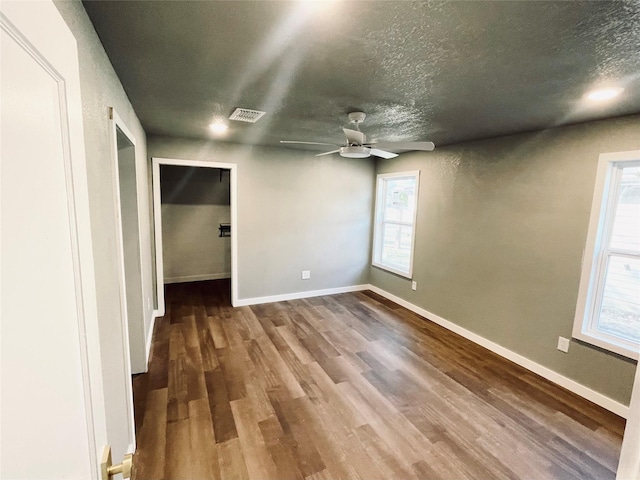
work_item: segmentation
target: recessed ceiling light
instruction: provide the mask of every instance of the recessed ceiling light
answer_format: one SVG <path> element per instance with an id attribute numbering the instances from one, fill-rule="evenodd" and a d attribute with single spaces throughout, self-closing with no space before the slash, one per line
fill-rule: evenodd
<path id="1" fill-rule="evenodd" d="M 229 128 L 227 124 L 219 121 L 218 121 L 211 123 L 209 126 L 210 129 L 214 134 L 219 135 L 224 134 L 228 129 Z"/>
<path id="2" fill-rule="evenodd" d="M 595 101 L 601 101 L 611 99 L 615 97 L 621 93 L 624 89 L 620 87 L 612 87 L 608 88 L 603 88 L 591 91 L 587 95 L 587 99 Z"/>

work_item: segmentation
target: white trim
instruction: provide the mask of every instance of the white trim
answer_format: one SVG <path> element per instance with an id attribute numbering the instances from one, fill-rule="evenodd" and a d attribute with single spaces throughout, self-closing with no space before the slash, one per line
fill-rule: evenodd
<path id="1" fill-rule="evenodd" d="M 616 480 L 636 480 L 640 479 L 640 455 L 637 454 L 640 452 L 640 368 L 637 368 L 635 376 L 634 385 L 630 402 L 629 411 L 620 454 Z"/>
<path id="2" fill-rule="evenodd" d="M 233 305 L 237 307 L 285 301 L 308 298 L 352 292 L 368 290 L 372 287 L 366 283 L 361 285 L 357 285 L 325 289 L 319 290 L 298 292 L 294 293 L 284 294 L 269 296 L 240 299 Z"/>
<path id="3" fill-rule="evenodd" d="M 230 170 L 230 206 L 232 235 L 231 236 L 231 300 L 232 306 L 238 306 L 238 191 L 238 166 L 234 163 L 225 163 L 209 161 L 173 159 L 153 157 L 152 162 L 153 206 L 155 241 L 156 271 L 157 301 L 157 308 L 154 312 L 154 317 L 164 316 L 165 312 L 164 285 L 164 270 L 162 254 L 163 250 L 162 241 L 161 194 L 160 185 L 160 165 L 167 165 L 226 169 Z"/>
<path id="4" fill-rule="evenodd" d="M 640 150 L 600 154 L 599 158 L 590 216 L 589 225 L 583 259 L 579 290 L 573 326 L 572 336 L 577 339 L 626 357 L 638 360 L 639 354 L 628 342 L 597 331 L 593 325 L 594 313 L 596 306 L 596 290 L 600 282 L 598 276 L 602 269 L 597 267 L 601 263 L 600 254 L 602 250 L 601 242 L 605 235 L 604 229 L 606 220 L 611 214 L 610 210 L 612 206 L 609 189 L 611 182 L 611 177 L 614 173 L 617 165 L 624 162 L 634 162 L 640 160 Z"/>
<path id="5" fill-rule="evenodd" d="M 135 138 L 126 126 L 113 107 L 109 107 L 109 118 L 111 142 L 112 172 L 113 177 L 112 186 L 114 194 L 115 207 L 114 212 L 114 223 L 116 231 L 116 246 L 119 282 L 119 288 L 121 319 L 123 335 L 123 349 L 125 372 L 125 378 L 132 379 L 132 374 L 130 347 L 129 322 L 127 304 L 124 246 L 121 212 L 121 199 L 119 169 L 119 161 L 117 139 L 117 133 L 118 129 L 125 135 L 134 148 L 134 157 L 135 159 Z M 130 443 L 135 447 L 136 440 L 135 433 L 133 394 L 133 388 L 132 381 L 127 381 L 125 388 L 128 404 L 127 414 L 129 437 Z M 136 174 L 136 196 L 138 196 L 137 167 L 134 160 L 134 170 Z M 141 219 L 139 210 L 140 199 L 137 198 L 138 219 Z M 141 238 L 138 220 L 138 241 L 139 243 Z M 140 299 L 144 313 L 144 297 Z M 143 312 L 142 327 L 144 332 L 144 314 Z M 137 345 L 136 348 L 145 348 L 145 345 Z M 144 296 L 144 289 L 141 282 L 141 288 Z M 138 250 L 142 253 L 142 244 Z M 142 282 L 142 271 L 140 271 L 140 277 Z M 143 263 L 140 258 L 140 269 Z"/>
<path id="6" fill-rule="evenodd" d="M 146 366 L 146 370 L 148 373 L 150 358 L 151 348 L 152 344 L 156 318 L 157 318 L 156 311 L 154 311 L 149 326 L 149 330 L 147 334 L 145 350 Z"/>
<path id="7" fill-rule="evenodd" d="M 577 382 L 531 360 L 460 326 L 379 288 L 370 284 L 370 290 L 447 329 L 521 366 L 560 386 L 626 419 L 630 408 L 618 402 Z"/>
<path id="8" fill-rule="evenodd" d="M 156 269 L 157 308 L 154 312 L 154 318 L 164 316 L 165 312 L 164 290 L 163 271 L 164 273 L 162 249 L 162 233 L 160 179 L 160 163 L 155 161 L 152 157 L 152 184 L 153 202 L 154 234 Z"/>
<path id="9" fill-rule="evenodd" d="M 228 279 L 232 277 L 230 272 L 222 272 L 224 273 L 211 274 L 191 275 L 185 276 L 169 277 L 164 279 L 164 284 L 182 283 L 191 282 L 213 280 L 224 279 Z"/>
<path id="10" fill-rule="evenodd" d="M 390 173 L 378 174 L 376 178 L 375 206 L 374 215 L 373 243 L 372 254 L 372 264 L 373 266 L 410 279 L 412 278 L 413 262 L 415 247 L 416 230 L 417 222 L 417 210 L 420 180 L 420 170 Z M 415 177 L 415 201 L 413 219 L 412 223 L 390 221 L 385 223 L 390 223 L 403 224 L 412 227 L 412 234 L 411 247 L 408 271 L 403 271 L 381 262 L 382 251 L 381 244 L 382 226 L 384 223 L 384 208 L 382 208 L 387 195 L 387 179 L 400 177 Z"/>

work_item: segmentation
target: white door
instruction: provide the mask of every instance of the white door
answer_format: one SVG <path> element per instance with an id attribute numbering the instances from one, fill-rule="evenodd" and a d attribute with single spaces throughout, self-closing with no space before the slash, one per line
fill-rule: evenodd
<path id="1" fill-rule="evenodd" d="M 0 479 L 97 479 L 99 458 L 104 445 L 108 443 L 94 278 L 77 52 L 75 39 L 52 2 L 4 2 L 0 2 L 1 43 L 1 91 L 0 242 L 1 386 Z"/>

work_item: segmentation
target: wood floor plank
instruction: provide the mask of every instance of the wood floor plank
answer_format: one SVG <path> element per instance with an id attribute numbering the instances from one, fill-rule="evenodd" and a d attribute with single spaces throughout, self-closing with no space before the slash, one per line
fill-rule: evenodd
<path id="1" fill-rule="evenodd" d="M 187 383 L 188 377 L 185 371 L 186 355 L 180 324 L 173 324 L 171 333 L 170 354 L 170 359 L 168 363 L 168 396 L 167 421 L 171 422 L 188 419 L 188 390 Z"/>
<path id="2" fill-rule="evenodd" d="M 148 378 L 147 387 L 149 391 L 168 387 L 168 370 L 166 366 L 169 359 L 170 326 L 169 319 L 166 315 L 156 320 L 154 328 L 153 340 L 150 354 L 149 369 L 147 374 Z"/>
<path id="3" fill-rule="evenodd" d="M 227 347 L 227 340 L 226 335 L 222 326 L 222 319 L 225 317 L 208 316 L 208 325 L 210 334 L 213 341 L 215 349 L 222 349 Z"/>
<path id="4" fill-rule="evenodd" d="M 209 408 L 208 400 L 204 398 L 196 400 L 190 401 L 188 405 L 189 411 L 189 417 L 190 445 L 192 464 L 191 469 L 194 479 L 213 479 L 217 480 L 220 478 L 218 458 L 212 421 Z"/>
<path id="5" fill-rule="evenodd" d="M 283 325 L 277 328 L 279 333 L 287 344 L 295 354 L 298 358 L 302 364 L 308 364 L 313 362 L 314 360 L 306 348 L 302 345 L 298 339 L 287 325 Z"/>
<path id="6" fill-rule="evenodd" d="M 207 388 L 210 413 L 212 420 L 216 443 L 224 443 L 234 438 L 237 438 L 237 432 L 235 422 L 232 413 L 229 399 L 226 388 L 226 383 L 224 380 L 222 371 L 219 368 L 214 371 L 205 373 L 205 380 Z"/>
<path id="7" fill-rule="evenodd" d="M 162 480 L 165 476 L 165 463 L 167 416 L 168 388 L 154 390 L 148 393 L 145 412 L 145 420 L 137 433 L 137 447 L 134 458 L 134 480 Z"/>
<path id="8" fill-rule="evenodd" d="M 305 478 L 298 466 L 292 447 L 294 445 L 291 438 L 285 434 L 280 423 L 275 415 L 259 422 L 259 427 L 266 446 L 270 454 L 277 469 L 277 473 L 276 478 L 283 480 L 296 480 Z"/>
<path id="9" fill-rule="evenodd" d="M 395 478 L 402 479 L 410 479 L 415 478 L 415 472 L 403 466 L 389 448 L 368 424 L 364 424 L 354 429 L 354 433 L 361 447 L 367 454 L 371 460 L 370 467 L 374 472 L 368 478 L 372 479 L 376 478 L 383 479 Z"/>
<path id="10" fill-rule="evenodd" d="M 240 340 L 240 344 L 236 346 L 230 346 L 224 349 L 215 350 L 220 364 L 221 376 L 226 386 L 226 391 L 229 401 L 238 400 L 246 397 L 246 385 L 245 381 L 246 371 L 245 367 L 251 359 L 245 347 L 244 343 Z"/>
<path id="11" fill-rule="evenodd" d="M 538 479 L 614 479 L 621 443 L 624 420 L 473 343 L 373 293 L 361 292 L 237 308 L 230 307 L 229 280 L 167 285 L 165 317 L 156 320 L 149 372 L 133 378 L 137 441 L 133 475 L 136 480 L 226 480 L 429 479 L 433 480 Z"/>
<path id="12" fill-rule="evenodd" d="M 355 429 L 366 424 L 366 420 L 348 399 L 342 396 L 335 382 L 330 378 L 322 367 L 318 363 L 313 363 L 306 366 L 311 377 L 319 388 L 323 395 L 325 402 L 335 415 L 337 420 L 349 428 Z"/>
<path id="13" fill-rule="evenodd" d="M 284 434 L 288 436 L 299 469 L 305 477 L 319 471 L 324 469 L 325 465 L 319 454 L 315 440 L 317 440 L 312 430 L 308 428 L 309 417 L 305 416 L 304 402 L 309 400 L 306 397 L 293 399 L 284 391 L 272 391 L 269 394 L 274 410 L 283 430 Z"/>
<path id="14" fill-rule="evenodd" d="M 618 457 L 616 453 L 621 447 L 620 437 L 604 429 L 597 429 L 595 432 L 584 425 L 567 416 L 563 413 L 555 411 L 541 403 L 532 403 L 521 397 L 508 392 L 496 391 L 492 389 L 492 394 L 500 396 L 508 402 L 521 408 L 529 408 L 529 414 L 537 423 L 546 425 L 551 433 L 573 444 L 582 451 L 586 452 L 609 470 L 615 471 L 618 463 Z"/>
<path id="15" fill-rule="evenodd" d="M 220 480 L 245 480 L 249 478 L 243 453 L 240 440 L 237 437 L 216 445 L 219 462 L 220 474 Z"/>
<path id="16" fill-rule="evenodd" d="M 173 480 L 189 480 L 196 478 L 192 469 L 193 465 L 192 457 L 193 453 L 191 447 L 190 430 L 189 419 L 167 422 L 166 437 L 165 464 L 165 478 Z M 181 452 L 178 456 L 173 452 Z"/>
<path id="17" fill-rule="evenodd" d="M 291 397 L 292 398 L 298 398 L 304 396 L 304 392 L 295 377 L 290 370 L 273 344 L 265 335 L 256 339 L 256 341 L 265 358 L 278 380 L 280 386 L 286 389 Z"/>
<path id="18" fill-rule="evenodd" d="M 249 399 L 236 400 L 231 402 L 231 407 L 238 431 L 238 436 L 244 456 L 248 474 L 250 479 L 259 480 L 263 478 L 277 478 L 278 471 L 263 437 L 258 420 L 255 415 L 251 403 Z"/>

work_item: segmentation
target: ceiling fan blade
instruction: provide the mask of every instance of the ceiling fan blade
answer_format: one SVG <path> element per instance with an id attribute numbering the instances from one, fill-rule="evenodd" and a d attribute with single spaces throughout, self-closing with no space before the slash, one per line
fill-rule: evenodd
<path id="1" fill-rule="evenodd" d="M 336 149 L 338 150 L 334 150 L 322 153 L 321 153 L 314 156 L 322 156 L 336 153 L 340 152 L 340 149 Z"/>
<path id="2" fill-rule="evenodd" d="M 394 158 L 398 156 L 398 154 L 389 152 L 382 150 L 374 148 L 371 148 L 370 152 L 372 156 L 373 155 L 383 158 L 387 159 Z"/>
<path id="3" fill-rule="evenodd" d="M 287 144 L 296 144 L 317 145 L 322 145 L 337 146 L 337 144 L 329 143 L 316 142 L 298 141 L 280 140 L 280 143 Z"/>
<path id="4" fill-rule="evenodd" d="M 343 130 L 348 140 L 348 143 L 351 144 L 362 145 L 366 140 L 365 134 L 359 131 L 343 128 Z"/>
<path id="5" fill-rule="evenodd" d="M 419 151 L 432 151 L 436 148 L 433 142 L 378 142 L 380 143 L 371 144 L 371 146 L 376 148 L 392 150 Z"/>

